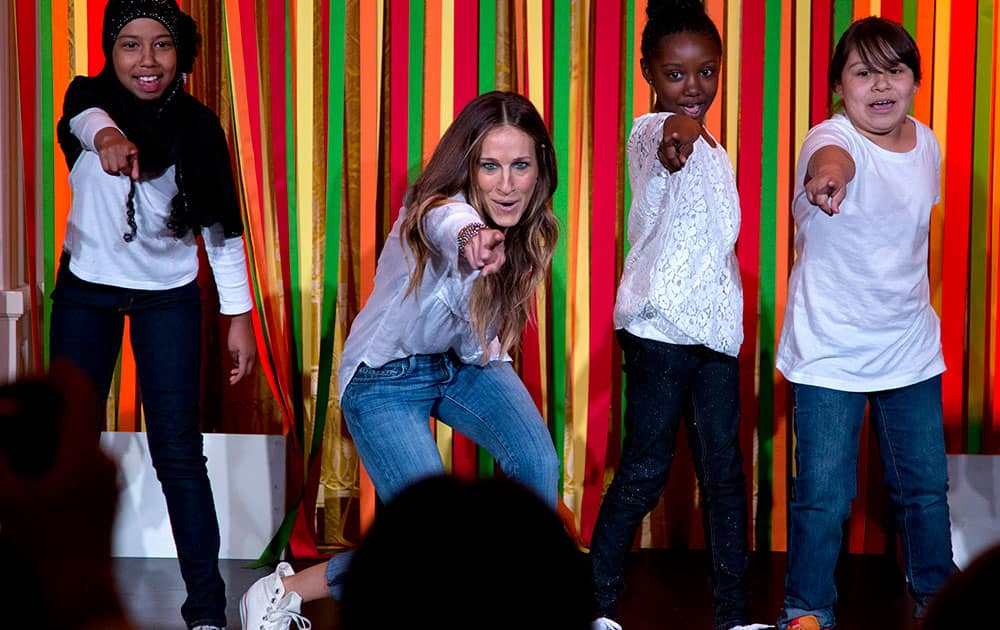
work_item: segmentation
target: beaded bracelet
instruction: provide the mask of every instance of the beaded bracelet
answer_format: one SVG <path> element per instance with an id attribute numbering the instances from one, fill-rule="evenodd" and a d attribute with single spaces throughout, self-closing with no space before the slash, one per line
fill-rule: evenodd
<path id="1" fill-rule="evenodd" d="M 459 232 L 457 238 L 458 255 L 460 256 L 464 255 L 464 250 L 467 243 L 479 233 L 483 229 L 487 228 L 488 226 L 480 222 L 474 222 L 463 227 Z"/>

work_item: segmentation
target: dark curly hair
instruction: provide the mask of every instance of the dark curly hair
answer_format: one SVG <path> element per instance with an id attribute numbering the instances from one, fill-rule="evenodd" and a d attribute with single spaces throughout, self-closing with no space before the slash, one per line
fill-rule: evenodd
<path id="1" fill-rule="evenodd" d="M 662 38 L 675 33 L 686 32 L 701 33 L 706 35 L 715 42 L 721 52 L 722 48 L 722 39 L 716 26 L 705 12 L 703 5 L 699 0 L 650 0 L 647 5 L 646 12 L 648 20 L 642 34 L 641 51 L 643 58 L 648 59 L 654 56 Z"/>

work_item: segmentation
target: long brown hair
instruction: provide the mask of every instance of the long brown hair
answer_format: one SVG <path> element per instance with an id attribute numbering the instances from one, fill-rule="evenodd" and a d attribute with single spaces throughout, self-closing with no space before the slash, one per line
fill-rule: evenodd
<path id="1" fill-rule="evenodd" d="M 429 211 L 448 202 L 460 192 L 489 227 L 499 229 L 485 211 L 483 194 L 475 182 L 484 138 L 493 129 L 508 126 L 524 131 L 534 142 L 538 176 L 532 196 L 523 215 L 517 224 L 506 229 L 504 242 L 506 261 L 497 273 L 479 277 L 474 283 L 468 300 L 472 326 L 479 337 L 485 354 L 489 343 L 487 333 L 495 325 L 503 353 L 509 351 L 520 338 L 523 328 L 533 313 L 534 290 L 545 280 L 558 236 L 558 224 L 551 208 L 551 199 L 557 185 L 555 155 L 547 129 L 537 110 L 529 100 L 515 93 L 495 91 L 478 96 L 463 109 L 441 138 L 426 167 L 406 195 L 404 201 L 407 211 L 400 233 L 414 254 L 415 262 L 407 292 L 418 290 L 428 258 L 434 248 L 424 232 L 423 221 Z M 454 254 L 449 251 L 436 254 L 449 256 Z"/>

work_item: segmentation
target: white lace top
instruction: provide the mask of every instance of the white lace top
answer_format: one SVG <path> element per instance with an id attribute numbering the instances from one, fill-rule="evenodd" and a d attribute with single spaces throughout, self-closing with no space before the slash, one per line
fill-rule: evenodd
<path id="1" fill-rule="evenodd" d="M 639 336 L 679 344 L 699 344 L 728 355 L 736 357 L 743 339 L 742 319 L 743 299 L 738 264 L 734 249 L 740 226 L 740 208 L 733 170 L 726 152 L 717 141 L 714 148 L 701 136 L 695 143 L 693 152 L 681 170 L 671 175 L 657 158 L 663 123 L 670 113 L 655 113 L 636 118 L 627 146 L 630 179 L 633 195 L 628 227 L 630 247 L 617 295 L 614 317 L 615 325 Z"/>

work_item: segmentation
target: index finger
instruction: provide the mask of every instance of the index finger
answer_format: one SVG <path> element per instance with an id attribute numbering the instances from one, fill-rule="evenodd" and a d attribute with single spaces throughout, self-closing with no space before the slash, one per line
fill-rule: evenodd
<path id="1" fill-rule="evenodd" d="M 503 242 L 505 237 L 502 231 L 489 229 L 491 230 L 486 231 L 485 237 L 483 245 L 489 248 L 491 248 Z"/>

